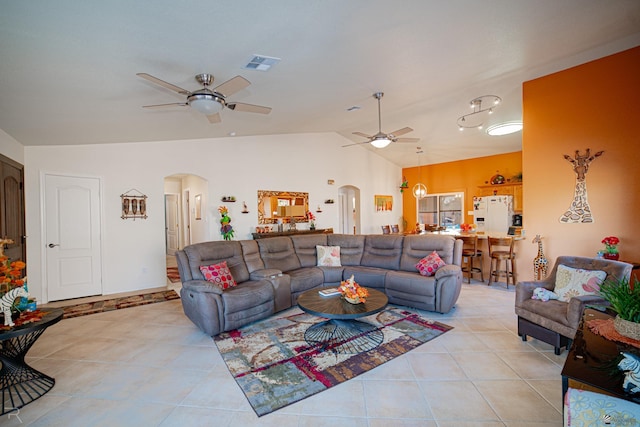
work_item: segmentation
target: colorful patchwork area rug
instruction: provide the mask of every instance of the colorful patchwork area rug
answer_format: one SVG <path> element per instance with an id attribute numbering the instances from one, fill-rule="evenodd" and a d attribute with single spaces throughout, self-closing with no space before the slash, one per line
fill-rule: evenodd
<path id="1" fill-rule="evenodd" d="M 168 301 L 180 298 L 178 294 L 173 290 L 162 291 L 150 293 L 110 299 L 99 301 L 84 303 L 63 307 L 63 318 L 69 318 L 98 313 L 120 309 L 161 302 Z"/>
<path id="2" fill-rule="evenodd" d="M 307 343 L 303 337 L 308 327 L 326 320 L 303 312 L 296 308 L 286 311 L 278 315 L 214 337 L 215 342 L 229 370 L 258 416 L 264 415 L 334 386 L 355 377 L 415 348 L 452 329 L 447 325 L 424 318 L 416 314 L 397 307 L 390 306 L 382 312 L 358 320 L 375 325 L 375 329 L 364 334 L 378 334 L 382 332 L 384 337 L 382 343 L 374 349 L 360 353 L 343 353 L 335 350 L 350 348 L 343 342 L 334 342 L 330 345 Z"/>

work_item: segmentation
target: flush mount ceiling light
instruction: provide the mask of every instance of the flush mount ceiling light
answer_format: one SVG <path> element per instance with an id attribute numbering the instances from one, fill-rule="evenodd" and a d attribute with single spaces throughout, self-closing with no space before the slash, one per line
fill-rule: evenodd
<path id="1" fill-rule="evenodd" d="M 470 113 L 463 115 L 457 119 L 458 128 L 461 131 L 468 128 L 473 128 L 482 129 L 487 116 L 492 114 L 494 110 L 502 101 L 500 97 L 493 95 L 484 95 L 479 97 L 475 98 L 470 101 L 470 107 L 474 110 Z"/>
<path id="2" fill-rule="evenodd" d="M 486 131 L 490 136 L 498 136 L 505 135 L 521 131 L 523 127 L 523 123 L 520 121 L 511 121 L 509 122 L 501 123 L 489 126 Z"/>

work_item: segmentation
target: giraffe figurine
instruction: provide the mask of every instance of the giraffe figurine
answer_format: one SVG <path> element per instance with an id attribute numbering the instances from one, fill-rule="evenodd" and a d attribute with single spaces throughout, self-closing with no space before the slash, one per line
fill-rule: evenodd
<path id="1" fill-rule="evenodd" d="M 542 244 L 542 238 L 538 233 L 532 241 L 532 243 L 538 243 L 538 251 L 537 256 L 533 259 L 534 271 L 534 280 L 542 280 L 547 276 L 548 262 L 547 258 L 544 256 Z"/>
<path id="2" fill-rule="evenodd" d="M 593 219 L 587 197 L 586 176 L 590 163 L 596 158 L 602 155 L 605 151 L 600 151 L 591 156 L 589 147 L 584 155 L 580 155 L 579 150 L 576 149 L 574 159 L 567 155 L 563 157 L 572 164 L 576 177 L 574 196 L 570 208 L 560 216 L 559 221 L 563 223 L 592 223 Z"/>

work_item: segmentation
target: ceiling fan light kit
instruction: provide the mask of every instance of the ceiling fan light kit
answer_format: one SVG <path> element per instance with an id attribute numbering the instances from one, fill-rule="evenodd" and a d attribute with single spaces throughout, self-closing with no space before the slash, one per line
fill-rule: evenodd
<path id="1" fill-rule="evenodd" d="M 359 132 L 353 132 L 353 134 L 369 139 L 366 141 L 361 143 L 349 144 L 342 146 L 345 147 L 356 145 L 369 143 L 376 148 L 384 148 L 393 142 L 417 142 L 419 138 L 400 138 L 398 137 L 412 131 L 414 129 L 407 127 L 402 128 L 390 133 L 386 134 L 381 131 L 381 114 L 380 101 L 384 94 L 383 92 L 377 92 L 372 95 L 378 102 L 378 117 L 379 129 L 378 133 L 372 136 Z"/>
<path id="2" fill-rule="evenodd" d="M 208 86 L 213 82 L 214 78 L 212 74 L 202 73 L 195 76 L 196 81 L 204 87 L 192 92 L 157 78 L 146 73 L 137 73 L 139 77 L 183 95 L 187 96 L 186 102 L 144 106 L 143 108 L 159 108 L 177 106 L 189 106 L 198 112 L 206 115 L 210 123 L 219 123 L 221 120 L 219 113 L 226 107 L 231 110 L 264 114 L 269 114 L 272 108 L 263 106 L 234 102 L 228 104 L 226 97 L 231 95 L 247 87 L 251 84 L 248 80 L 239 75 L 222 83 L 212 90 Z"/>

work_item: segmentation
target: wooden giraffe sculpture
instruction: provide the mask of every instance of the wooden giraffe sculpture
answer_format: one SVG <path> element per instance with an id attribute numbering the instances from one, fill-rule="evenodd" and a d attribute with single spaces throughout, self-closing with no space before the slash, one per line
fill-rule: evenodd
<path id="1" fill-rule="evenodd" d="M 563 157 L 573 165 L 573 169 L 576 174 L 576 181 L 573 200 L 569 209 L 559 218 L 560 222 L 569 223 L 592 223 L 593 219 L 587 197 L 586 176 L 590 163 L 596 158 L 602 155 L 605 151 L 600 151 L 593 155 L 590 154 L 590 149 L 587 147 L 585 155 L 580 155 L 578 150 L 575 151 L 574 159 L 567 155 Z"/>
<path id="2" fill-rule="evenodd" d="M 537 256 L 533 259 L 534 271 L 534 280 L 542 280 L 547 276 L 548 262 L 547 258 L 544 256 L 541 237 L 538 233 L 532 241 L 532 243 L 538 243 L 538 251 Z"/>

